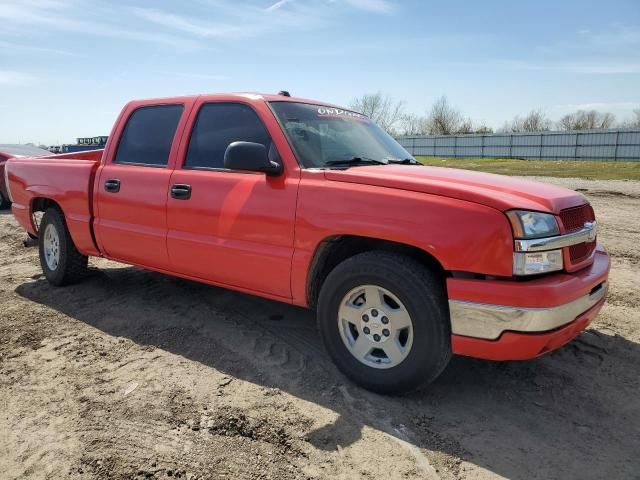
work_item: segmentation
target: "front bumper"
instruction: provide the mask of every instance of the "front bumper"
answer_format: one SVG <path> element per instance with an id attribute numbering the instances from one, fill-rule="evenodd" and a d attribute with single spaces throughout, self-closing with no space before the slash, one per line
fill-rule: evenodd
<path id="1" fill-rule="evenodd" d="M 610 267 L 610 258 L 600 246 L 596 251 L 592 265 L 576 273 L 560 273 L 522 282 L 510 281 L 455 279 L 448 279 L 449 303 L 451 319 L 453 353 L 494 360 L 519 360 L 532 358 L 559 347 L 579 334 L 597 314 L 604 303 L 608 289 L 607 279 Z"/>

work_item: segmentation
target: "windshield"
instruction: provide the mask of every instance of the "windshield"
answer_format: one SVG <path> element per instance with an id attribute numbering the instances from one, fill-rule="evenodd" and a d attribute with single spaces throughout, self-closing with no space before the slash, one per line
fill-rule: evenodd
<path id="1" fill-rule="evenodd" d="M 341 161 L 349 161 L 358 160 L 362 162 L 381 163 L 391 161 L 413 160 L 412 156 L 389 135 L 364 115 L 346 110 L 318 105 L 290 102 L 271 102 L 272 107 L 284 128 L 301 163 L 308 168 L 324 168 Z"/>

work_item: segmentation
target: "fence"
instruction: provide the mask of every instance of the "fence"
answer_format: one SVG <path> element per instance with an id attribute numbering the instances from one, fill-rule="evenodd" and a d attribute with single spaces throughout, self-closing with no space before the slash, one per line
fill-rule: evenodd
<path id="1" fill-rule="evenodd" d="M 439 136 L 405 136 L 396 139 L 409 153 L 415 156 L 455 157 L 494 158 L 515 158 L 553 160 L 601 160 L 640 161 L 640 129 L 608 129 L 604 130 L 522 133 L 509 133 Z"/>

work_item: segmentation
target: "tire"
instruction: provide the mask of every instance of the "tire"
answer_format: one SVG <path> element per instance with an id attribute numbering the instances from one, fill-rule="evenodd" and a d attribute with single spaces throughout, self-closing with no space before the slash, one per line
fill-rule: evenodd
<path id="1" fill-rule="evenodd" d="M 322 286 L 318 301 L 318 325 L 323 343 L 337 367 L 351 380 L 364 388 L 378 393 L 397 394 L 413 390 L 436 379 L 447 365 L 451 357 L 451 335 L 446 296 L 440 279 L 420 263 L 404 255 L 382 251 L 372 251 L 356 255 L 339 264 L 328 276 Z M 371 309 L 377 303 L 381 308 Z"/>
<path id="2" fill-rule="evenodd" d="M 88 257 L 83 255 L 78 252 L 71 238 L 62 212 L 57 208 L 49 208 L 45 213 L 42 219 L 39 230 L 39 254 L 42 270 L 49 283 L 56 286 L 62 286 L 75 283 L 85 277 L 88 269 Z"/>

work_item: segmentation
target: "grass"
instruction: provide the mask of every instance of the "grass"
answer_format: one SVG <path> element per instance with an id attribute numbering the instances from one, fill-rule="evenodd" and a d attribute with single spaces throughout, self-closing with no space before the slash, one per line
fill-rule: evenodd
<path id="1" fill-rule="evenodd" d="M 425 165 L 465 169 L 507 175 L 536 176 L 543 176 L 600 180 L 640 180 L 640 161 L 634 162 L 610 161 L 565 161 L 543 160 L 499 159 L 442 158 L 438 157 L 425 157 L 419 156 L 415 158 Z"/>

